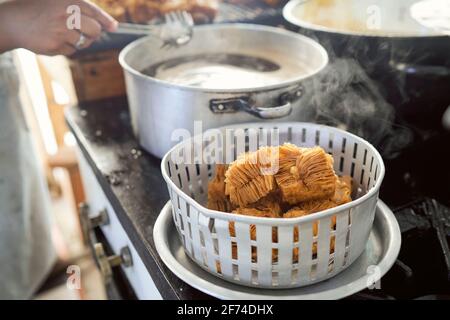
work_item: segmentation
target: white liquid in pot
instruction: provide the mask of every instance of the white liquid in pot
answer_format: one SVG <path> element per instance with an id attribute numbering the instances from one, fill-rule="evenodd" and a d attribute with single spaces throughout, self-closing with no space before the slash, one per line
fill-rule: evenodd
<path id="1" fill-rule="evenodd" d="M 175 84 L 194 87 L 213 89 L 235 89 L 257 87 L 261 87 L 278 84 L 305 73 L 305 68 L 295 61 L 283 61 L 282 66 L 274 62 L 265 59 L 242 55 L 232 54 L 206 54 L 172 59 L 151 66 L 142 71 L 146 75 Z"/>

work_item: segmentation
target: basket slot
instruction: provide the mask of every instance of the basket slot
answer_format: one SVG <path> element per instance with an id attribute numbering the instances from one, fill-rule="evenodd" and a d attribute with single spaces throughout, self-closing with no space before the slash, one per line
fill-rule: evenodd
<path id="1" fill-rule="evenodd" d="M 370 162 L 370 169 L 369 169 L 371 173 L 372 174 L 374 162 L 375 160 L 375 158 L 372 154 Z"/>
<path id="2" fill-rule="evenodd" d="M 328 132 L 328 141 L 326 143 L 326 147 L 324 143 L 322 144 L 325 150 L 332 155 L 333 155 L 334 151 L 333 147 L 334 145 L 334 133 L 332 132 Z"/>
<path id="3" fill-rule="evenodd" d="M 250 128 L 247 133 L 248 137 L 248 145 L 247 147 L 248 151 L 253 152 L 258 150 L 259 144 L 259 140 L 258 131 L 252 128 Z"/>
<path id="4" fill-rule="evenodd" d="M 172 169 L 173 171 L 172 167 L 172 163 L 171 161 L 167 161 L 165 164 L 167 171 L 169 177 L 172 178 L 172 171 L 173 173 Z"/>
<path id="5" fill-rule="evenodd" d="M 334 160 L 334 170 L 335 170 L 337 174 L 341 175 L 344 173 L 345 155 L 345 148 L 343 148 L 344 143 L 343 141 L 344 137 L 341 134 L 333 132 L 333 133 L 330 132 L 329 136 L 329 140 L 326 145 L 329 153 L 330 152 L 333 156 Z"/>
<path id="6" fill-rule="evenodd" d="M 190 254 L 192 255 L 192 235 L 191 224 L 188 217 L 189 213 L 189 207 L 186 202 L 183 198 L 179 198 L 180 204 L 180 213 L 179 213 L 181 217 L 184 231 L 184 234 L 185 246 L 189 253 Z"/>
<path id="7" fill-rule="evenodd" d="M 237 255 L 238 269 L 239 279 L 242 281 L 251 282 L 252 278 L 252 272 L 251 270 L 252 256 L 250 238 L 250 225 L 245 223 L 235 222 L 235 229 L 237 244 L 238 242 Z"/>
<path id="8" fill-rule="evenodd" d="M 293 251 L 293 226 L 279 226 L 278 229 L 278 266 L 279 275 L 278 280 L 280 286 L 287 286 L 291 284 L 292 280 L 292 273 Z"/>
<path id="9" fill-rule="evenodd" d="M 316 130 L 315 133 L 315 140 L 314 145 L 321 145 L 321 132 L 320 130 Z"/>
<path id="10" fill-rule="evenodd" d="M 257 146 L 261 147 L 268 146 L 269 144 L 269 139 L 267 130 L 266 130 L 262 127 L 261 126 L 258 130 L 259 134 L 259 145 Z"/>
<path id="11" fill-rule="evenodd" d="M 355 165 L 354 172 L 354 183 L 362 188 L 364 192 L 367 192 L 367 187 L 369 176 L 369 169 L 367 165 L 368 164 L 364 164 L 364 158 L 367 157 L 367 149 L 362 150 L 361 146 L 354 155 L 355 156 L 354 161 Z M 356 142 L 355 145 L 357 145 Z"/>
<path id="12" fill-rule="evenodd" d="M 336 239 L 335 241 L 334 260 L 334 266 L 333 273 L 336 273 L 340 271 L 344 264 L 344 260 L 346 251 L 346 243 L 349 224 L 349 209 L 348 211 L 342 212 L 337 215 L 336 222 L 336 231 L 335 235 Z"/>
<path id="13" fill-rule="evenodd" d="M 303 145 L 309 146 L 313 146 L 317 145 L 316 142 L 316 133 L 317 131 L 312 129 L 306 128 L 305 132 L 306 134 L 305 139 Z M 318 139 L 320 142 L 320 132 L 319 135 L 319 139 Z"/>
<path id="14" fill-rule="evenodd" d="M 173 174 L 172 180 L 179 188 L 183 190 L 183 192 L 187 194 L 187 195 L 191 195 L 190 185 L 189 180 L 189 178 L 187 174 L 186 167 L 183 162 L 179 164 L 175 164 L 175 165 L 172 172 Z"/>
<path id="15" fill-rule="evenodd" d="M 225 220 L 220 220 L 216 219 L 215 222 L 215 226 L 218 242 L 218 247 L 221 270 L 222 275 L 226 277 L 233 278 L 234 276 L 233 272 L 232 259 L 232 244 L 229 229 L 229 222 Z"/>
<path id="16" fill-rule="evenodd" d="M 351 248 L 349 258 L 351 264 L 357 257 L 355 254 L 362 251 L 361 246 L 365 246 L 365 243 L 358 242 L 357 239 L 366 239 L 369 235 L 371 229 L 375 214 L 369 214 L 376 205 L 378 198 L 377 196 L 373 196 L 359 206 L 351 209 L 351 229 L 350 233 L 349 244 Z"/>
<path id="17" fill-rule="evenodd" d="M 318 230 L 317 253 L 317 270 L 316 277 L 321 278 L 327 275 L 328 271 L 330 251 L 331 241 L 330 233 L 331 225 L 331 217 L 322 218 L 319 222 Z"/>
<path id="18" fill-rule="evenodd" d="M 270 132 L 269 135 L 270 139 L 269 144 L 271 146 L 278 146 L 281 144 L 282 144 L 280 140 L 282 139 L 280 139 L 281 133 L 280 135 L 280 130 L 278 127 L 274 127 L 273 129 L 268 132 Z"/>
<path id="19" fill-rule="evenodd" d="M 302 224 L 298 226 L 299 230 L 299 251 L 298 274 L 298 282 L 304 284 L 310 283 L 310 275 L 312 262 L 313 228 L 313 222 L 308 222 Z"/>
<path id="20" fill-rule="evenodd" d="M 198 200 L 198 202 L 202 203 L 206 203 L 207 201 L 207 195 L 208 189 L 207 191 L 209 181 L 212 177 L 210 178 L 209 174 L 208 165 L 202 164 L 200 164 L 199 166 L 198 164 L 200 175 L 195 177 L 199 180 L 192 182 L 195 183 L 201 184 L 204 192 Z M 214 164 L 214 169 L 212 170 L 215 170 L 215 166 Z"/>
<path id="21" fill-rule="evenodd" d="M 281 145 L 288 142 L 290 143 L 292 140 L 292 132 L 291 127 L 284 125 L 280 125 L 278 128 L 279 139 L 278 140 L 278 144 Z"/>
<path id="22" fill-rule="evenodd" d="M 291 140 L 290 142 L 296 145 L 300 145 L 299 146 L 303 143 L 302 140 L 302 128 L 301 128 L 295 127 L 297 128 L 290 128 L 291 130 Z"/>
<path id="23" fill-rule="evenodd" d="M 268 225 L 258 225 L 256 228 L 257 250 L 258 281 L 260 285 L 268 286 L 272 285 L 272 226 Z"/>
<path id="24" fill-rule="evenodd" d="M 202 248 L 200 236 L 200 232 L 198 220 L 199 214 L 198 210 L 191 206 L 190 209 L 190 218 L 192 233 L 192 242 L 194 257 L 198 262 L 203 262 Z"/>
<path id="25" fill-rule="evenodd" d="M 178 216 L 178 208 L 177 208 L 174 206 L 173 205 L 172 215 L 174 223 L 178 230 L 180 230 L 180 222 Z M 172 194 L 173 193 L 169 192 L 171 197 L 172 204 L 175 203 L 175 199 L 172 198 Z M 175 196 L 176 198 L 176 195 Z"/>
<path id="26" fill-rule="evenodd" d="M 199 217 L 199 223 L 200 231 L 202 232 L 206 251 L 206 266 L 213 272 L 217 272 L 217 267 L 215 262 L 216 262 L 214 253 L 215 251 L 213 241 L 211 236 L 210 225 L 211 219 L 206 217 L 205 216 L 200 214 Z M 202 263 L 205 264 L 205 262 Z"/>
<path id="27" fill-rule="evenodd" d="M 355 163 L 351 157 L 347 157 L 349 156 L 347 155 L 342 158 L 344 158 L 343 165 L 342 175 L 349 175 L 353 178 L 354 178 L 354 171 Z M 354 179 L 354 182 L 358 183 L 360 182 Z"/>
<path id="28" fill-rule="evenodd" d="M 193 163 L 189 164 L 187 164 L 185 168 L 188 172 L 190 186 L 191 192 L 194 196 L 193 198 L 197 200 L 198 202 L 198 195 L 201 194 L 205 193 L 205 189 L 201 186 L 204 185 L 202 181 L 198 179 L 196 165 Z"/>
<path id="29" fill-rule="evenodd" d="M 201 162 L 206 161 L 206 163 L 223 163 L 224 159 L 223 151 L 223 145 L 222 134 L 220 130 L 216 129 L 211 129 L 204 133 L 203 138 L 203 152 L 200 158 L 196 158 Z"/>
<path id="30" fill-rule="evenodd" d="M 246 152 L 246 134 L 244 130 L 245 129 L 236 129 L 234 133 L 234 140 L 235 150 L 236 157 L 233 158 L 236 159 L 238 155 L 242 154 Z"/>
<path id="31" fill-rule="evenodd" d="M 292 127 L 288 127 L 287 130 L 287 137 L 285 142 L 292 142 L 293 140 L 293 131 Z"/>
<path id="32" fill-rule="evenodd" d="M 229 163 L 233 162 L 236 158 L 236 152 L 234 142 L 234 130 L 229 129 L 225 131 L 225 136 L 226 136 L 225 140 L 225 144 L 224 148 L 225 152 L 225 163 Z"/>

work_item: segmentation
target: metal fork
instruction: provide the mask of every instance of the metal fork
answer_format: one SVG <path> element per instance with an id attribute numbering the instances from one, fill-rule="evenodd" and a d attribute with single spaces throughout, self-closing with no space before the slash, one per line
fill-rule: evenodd
<path id="1" fill-rule="evenodd" d="M 119 23 L 117 30 L 113 33 L 123 34 L 144 35 L 153 35 L 159 37 L 163 42 L 162 48 L 169 48 L 178 47 L 186 44 L 192 39 L 194 23 L 192 15 L 185 11 L 177 11 L 175 12 L 171 12 L 164 15 L 165 23 L 161 25 L 149 25 L 125 23 Z"/>

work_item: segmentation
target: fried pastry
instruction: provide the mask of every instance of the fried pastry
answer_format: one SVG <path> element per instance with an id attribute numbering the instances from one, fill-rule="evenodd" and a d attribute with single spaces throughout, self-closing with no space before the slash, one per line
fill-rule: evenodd
<path id="1" fill-rule="evenodd" d="M 217 0 L 190 0 L 191 4 L 190 12 L 195 22 L 201 23 L 205 23 L 212 22 L 217 14 L 219 8 L 219 4 Z"/>
<path id="2" fill-rule="evenodd" d="M 273 218 L 277 218 L 281 217 L 281 207 L 276 203 L 271 202 L 267 202 L 268 206 L 264 207 L 262 200 L 257 206 L 259 208 L 239 208 L 234 210 L 233 213 L 243 215 L 253 216 L 258 217 Z M 251 240 L 256 240 L 256 225 L 250 225 L 250 236 Z M 229 228 L 230 236 L 235 237 L 236 235 L 234 222 L 229 222 Z M 277 233 L 275 227 L 272 233 L 272 241 L 277 242 Z"/>
<path id="3" fill-rule="evenodd" d="M 231 203 L 228 197 L 225 193 L 225 173 L 228 167 L 227 165 L 223 164 L 217 164 L 215 168 L 215 175 L 213 179 L 209 182 L 208 187 L 208 200 L 207 205 L 208 209 L 220 211 L 225 212 L 230 212 L 236 208 L 231 204 Z"/>
<path id="4" fill-rule="evenodd" d="M 279 218 L 282 212 L 280 207 L 278 203 L 273 202 L 270 195 L 262 199 L 256 203 L 254 208 L 239 208 L 233 211 L 233 213 L 237 214 L 253 216 L 259 217 L 274 218 Z M 250 227 L 250 240 L 256 240 L 256 226 L 252 224 Z M 229 222 L 229 228 L 230 236 L 235 237 L 236 235 L 234 222 Z M 278 242 L 277 228 L 272 228 L 272 242 Z M 232 247 L 232 255 L 233 259 L 237 259 L 237 246 L 233 242 Z M 256 247 L 252 247 L 252 261 L 256 263 L 257 255 L 257 251 Z M 275 261 L 277 258 L 277 249 L 272 249 L 272 257 Z"/>
<path id="5" fill-rule="evenodd" d="M 296 206 L 299 209 L 308 213 L 309 214 L 318 212 L 332 208 L 352 201 L 351 196 L 351 177 L 347 176 L 342 177 L 337 177 L 335 191 L 332 197 L 328 199 L 322 200 L 317 200 L 307 201 L 300 203 Z"/>
<path id="6" fill-rule="evenodd" d="M 104 10 L 118 21 L 121 22 L 125 22 L 126 20 L 126 9 L 127 1 L 125 0 L 89 0 Z"/>
<path id="7" fill-rule="evenodd" d="M 225 208 L 234 214 L 271 218 L 292 218 L 301 217 L 338 206 L 351 201 L 352 181 L 350 176 L 336 177 L 333 168 L 333 159 L 321 147 L 309 148 L 300 148 L 292 144 L 285 144 L 279 147 L 264 147 L 255 152 L 247 153 L 240 156 L 229 167 L 217 165 L 215 178 L 210 182 L 208 193 L 208 206 L 214 206 L 221 209 Z M 317 254 L 317 241 L 319 222 L 315 220 L 312 225 L 312 234 L 314 238 L 312 249 L 313 259 Z M 249 225 L 250 241 L 257 241 L 256 225 Z M 235 222 L 229 222 L 229 233 L 231 237 L 236 237 Z M 238 259 L 238 249 L 235 242 L 232 242 L 232 259 Z M 278 242 L 278 228 L 272 227 L 272 242 Z M 253 245 L 251 249 L 252 262 L 257 262 L 257 248 Z M 296 264 L 299 260 L 299 248 L 295 247 L 293 251 L 293 260 Z M 278 262 L 278 248 L 272 248 L 272 262 Z M 335 251 L 335 238 L 333 234 L 330 238 L 330 254 Z M 299 242 L 299 228 L 294 226 L 293 237 L 295 242 Z M 331 216 L 330 230 L 336 229 L 336 216 Z M 275 159 L 277 163 L 276 170 L 271 175 L 269 169 L 273 169 Z"/>
<path id="8" fill-rule="evenodd" d="M 274 176 L 281 191 L 283 200 L 292 205 L 305 201 L 328 198 L 334 194 L 336 185 L 336 176 L 333 169 L 333 158 L 320 147 L 298 149 L 291 145 L 284 145 L 280 147 L 279 172 Z"/>
<path id="9" fill-rule="evenodd" d="M 232 203 L 242 208 L 244 208 L 251 204 L 256 202 L 270 193 L 276 190 L 277 186 L 273 175 L 269 171 L 273 163 L 273 159 L 278 156 L 278 148 L 268 147 L 264 147 L 255 152 L 250 152 L 238 157 L 237 160 L 231 163 L 226 173 L 226 177 L 225 182 L 226 186 L 225 191 L 229 196 Z"/>

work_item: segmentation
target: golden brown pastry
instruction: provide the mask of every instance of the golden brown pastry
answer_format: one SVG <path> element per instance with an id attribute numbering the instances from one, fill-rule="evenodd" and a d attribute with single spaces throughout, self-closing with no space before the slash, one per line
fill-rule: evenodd
<path id="1" fill-rule="evenodd" d="M 239 208 L 234 210 L 233 213 L 243 215 L 253 216 L 258 217 L 273 218 L 277 218 L 281 217 L 281 207 L 275 203 L 270 202 L 268 207 L 263 207 L 263 205 L 259 205 L 259 208 Z M 256 240 L 256 225 L 250 225 L 250 236 L 251 240 Z M 234 237 L 236 236 L 234 222 L 230 222 L 229 225 L 230 236 Z M 277 233 L 274 227 L 272 234 L 272 241 L 277 242 Z"/>
<path id="2" fill-rule="evenodd" d="M 300 148 L 291 144 L 285 144 L 279 147 L 264 147 L 255 152 L 243 154 L 228 167 L 217 165 L 216 174 L 210 183 L 208 191 L 208 207 L 213 207 L 217 210 L 231 212 L 236 214 L 270 218 L 293 218 L 307 215 L 338 206 L 351 201 L 352 183 L 351 176 L 337 177 L 333 169 L 333 159 L 321 147 L 309 148 Z M 249 225 L 250 239 L 255 242 L 257 236 L 255 225 Z M 236 234 L 234 222 L 229 222 L 230 236 L 235 238 Z M 272 242 L 278 242 L 278 231 L 275 226 L 272 230 Z M 232 243 L 232 258 L 237 260 L 238 254 L 237 245 Z M 335 236 L 330 236 L 330 253 L 334 253 L 335 245 Z M 293 261 L 298 263 L 299 255 L 299 248 L 293 248 Z M 278 261 L 278 249 L 272 249 L 272 262 Z M 318 237 L 318 221 L 313 223 L 313 236 Z M 257 248 L 252 246 L 252 261 L 257 262 Z M 299 242 L 299 228 L 294 227 L 294 241 Z M 336 216 L 332 216 L 330 225 L 330 229 L 336 229 Z M 317 243 L 313 241 L 312 254 L 317 255 Z M 278 171 L 267 171 L 273 168 L 274 164 L 278 164 Z M 263 174 L 269 172 L 273 174 Z"/>
<path id="3" fill-rule="evenodd" d="M 163 15 L 169 12 L 176 11 L 188 11 L 191 9 L 191 5 L 190 1 L 184 0 L 168 0 L 161 2 L 159 6 L 160 13 Z"/>
<path id="4" fill-rule="evenodd" d="M 308 213 L 309 214 L 318 212 L 332 208 L 352 201 L 351 196 L 351 177 L 347 176 L 339 177 L 336 181 L 335 191 L 332 197 L 328 199 L 322 200 L 315 200 L 307 201 L 300 203 L 296 206 L 298 210 L 299 209 Z"/>
<path id="5" fill-rule="evenodd" d="M 231 163 L 225 175 L 226 177 L 225 181 L 226 187 L 225 192 L 229 196 L 232 203 L 242 208 L 244 208 L 251 204 L 256 202 L 270 193 L 276 190 L 277 186 L 273 175 L 264 173 L 269 172 L 272 161 L 278 154 L 278 148 L 268 147 L 264 147 L 255 152 L 247 153 L 243 155 L 239 156 L 237 160 Z"/>
<path id="6" fill-rule="evenodd" d="M 235 207 L 231 203 L 228 197 L 225 193 L 225 173 L 228 167 L 227 165 L 223 164 L 217 164 L 215 168 L 215 175 L 213 179 L 209 182 L 208 187 L 208 198 L 207 207 L 212 210 L 215 210 L 225 212 L 231 212 Z"/>
<path id="7" fill-rule="evenodd" d="M 294 208 L 289 211 L 282 216 L 285 218 L 294 218 L 304 216 L 310 214 L 306 211 L 298 208 Z M 299 258 L 299 248 L 293 248 L 293 259 L 294 263 L 297 263 Z M 334 253 L 335 243 L 335 236 L 332 236 L 330 240 L 330 253 Z M 298 227 L 294 227 L 294 241 L 297 242 L 299 241 L 299 234 Z M 313 227 L 313 235 L 315 238 L 318 234 L 318 222 L 314 222 Z M 317 242 L 313 242 L 312 250 L 312 254 L 315 255 L 317 254 Z M 332 216 L 332 226 L 329 227 L 333 230 L 336 223 L 336 216 Z"/>
<path id="8" fill-rule="evenodd" d="M 219 2 L 216 0 L 189 0 L 191 4 L 189 11 L 191 14 L 195 22 L 204 23 L 212 22 L 216 16 L 218 12 L 219 8 Z"/>
<path id="9" fill-rule="evenodd" d="M 104 10 L 113 17 L 120 22 L 125 22 L 126 20 L 126 10 L 127 0 L 89 0 Z"/>
<path id="10" fill-rule="evenodd" d="M 218 11 L 218 0 L 90 0 L 94 3 L 101 7 L 119 21 L 123 22 L 128 21 L 128 22 L 145 24 L 156 18 L 163 18 L 164 14 L 174 11 L 186 11 L 191 13 L 195 22 L 209 22 L 213 21 Z"/>
<path id="11" fill-rule="evenodd" d="M 283 200 L 290 204 L 296 204 L 305 201 L 328 198 L 334 194 L 336 183 L 336 176 L 333 169 L 333 158 L 320 147 L 308 148 L 297 148 L 292 145 L 284 145 L 279 148 L 280 157 L 279 162 L 280 166 L 278 172 L 275 176 L 276 181 L 281 191 Z"/>
<path id="12" fill-rule="evenodd" d="M 335 194 L 330 199 L 322 200 L 315 200 L 301 203 L 296 207 L 290 210 L 283 215 L 284 218 L 294 218 L 299 217 L 329 209 L 351 201 L 351 191 L 352 179 L 348 176 L 338 177 L 336 184 Z M 332 236 L 330 242 L 330 253 L 334 253 L 335 243 L 335 236 Z M 316 221 L 313 225 L 313 235 L 314 237 L 318 235 L 318 224 Z M 294 248 L 293 253 L 294 262 L 298 262 L 298 248 Z M 332 219 L 330 229 L 336 229 L 336 216 L 332 216 Z M 294 227 L 294 240 L 296 243 L 299 239 L 298 234 L 298 227 Z M 312 253 L 317 254 L 317 243 L 313 243 Z"/>
<path id="13" fill-rule="evenodd" d="M 144 24 L 155 18 L 159 16 L 159 3 L 154 1 L 142 0 L 128 0 L 127 11 L 132 23 L 137 23 Z"/>
<path id="14" fill-rule="evenodd" d="M 341 205 L 352 201 L 351 195 L 352 191 L 352 178 L 349 176 L 343 176 L 338 178 L 336 186 L 336 190 L 334 195 L 332 199 L 332 201 L 338 205 Z"/>

